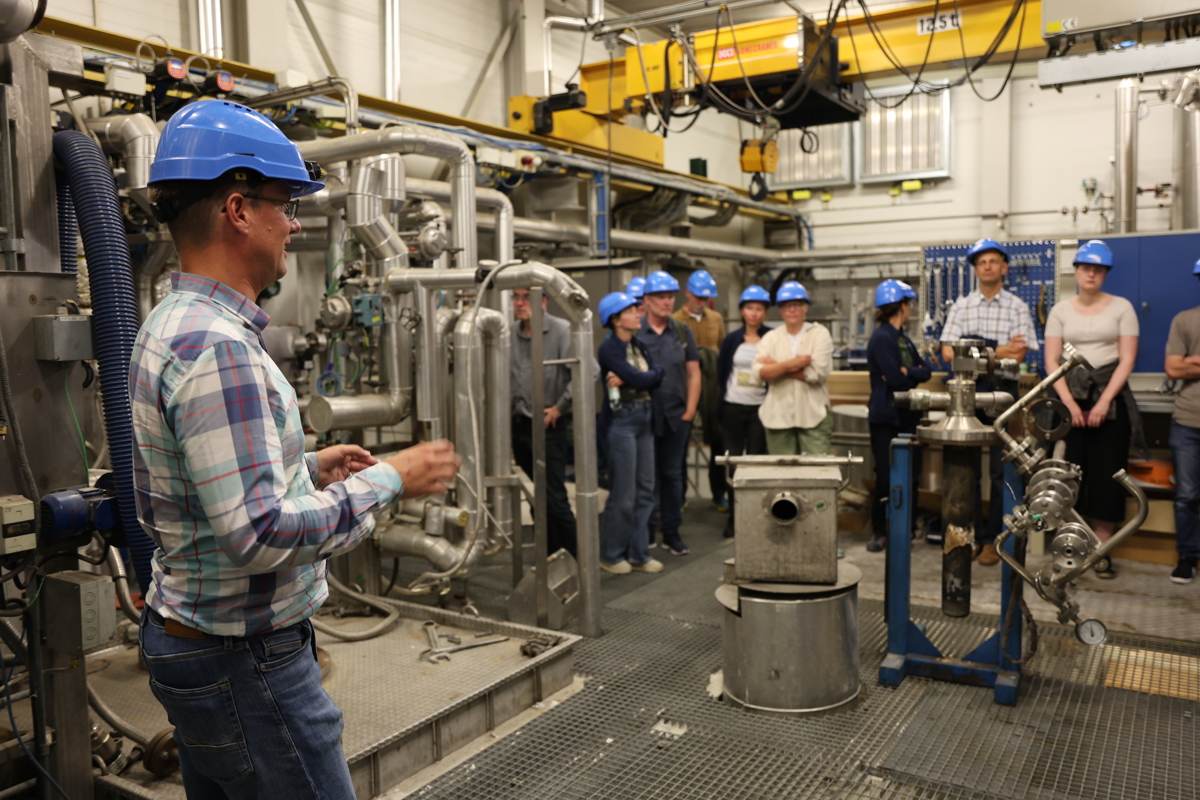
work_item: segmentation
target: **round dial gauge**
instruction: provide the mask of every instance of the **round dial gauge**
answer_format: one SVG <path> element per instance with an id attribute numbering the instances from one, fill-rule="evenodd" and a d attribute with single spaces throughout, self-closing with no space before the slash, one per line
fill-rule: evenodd
<path id="1" fill-rule="evenodd" d="M 1094 618 L 1090 618 L 1081 621 L 1077 624 L 1075 632 L 1078 640 L 1085 645 L 1090 646 L 1097 646 L 1105 642 L 1107 635 L 1107 631 L 1106 626 L 1099 620 Z"/>

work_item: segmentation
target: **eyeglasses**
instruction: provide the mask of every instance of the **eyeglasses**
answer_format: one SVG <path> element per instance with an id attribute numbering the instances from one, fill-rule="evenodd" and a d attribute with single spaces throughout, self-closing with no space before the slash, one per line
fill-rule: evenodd
<path id="1" fill-rule="evenodd" d="M 299 199 L 283 199 L 252 193 L 242 193 L 243 197 L 268 201 L 280 205 L 287 219 L 291 221 L 296 219 L 300 202 Z"/>

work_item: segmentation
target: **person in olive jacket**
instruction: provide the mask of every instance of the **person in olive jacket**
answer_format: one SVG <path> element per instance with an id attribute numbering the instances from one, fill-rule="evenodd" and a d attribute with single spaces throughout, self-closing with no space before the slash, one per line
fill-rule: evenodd
<path id="1" fill-rule="evenodd" d="M 883 281 L 876 289 L 875 300 L 877 327 L 868 343 L 867 354 L 871 391 L 868 407 L 868 419 L 876 482 L 872 508 L 873 537 L 866 549 L 878 553 L 887 546 L 888 522 L 887 515 L 890 481 L 890 442 L 901 433 L 915 433 L 922 412 L 896 408 L 893 396 L 895 392 L 912 390 L 931 377 L 931 369 L 923 362 L 915 345 L 903 331 L 916 304 L 917 295 L 910 284 L 892 279 Z M 919 474 L 920 449 L 914 451 L 914 482 L 910 503 L 914 520 L 917 509 L 915 476 Z"/>

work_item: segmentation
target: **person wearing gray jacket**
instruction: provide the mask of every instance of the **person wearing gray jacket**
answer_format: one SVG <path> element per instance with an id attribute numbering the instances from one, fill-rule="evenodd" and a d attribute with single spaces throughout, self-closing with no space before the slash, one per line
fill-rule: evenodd
<path id="1" fill-rule="evenodd" d="M 513 293 L 513 308 L 517 324 L 512 326 L 511 394 L 512 438 L 514 457 L 521 469 L 532 479 L 534 471 L 533 424 L 541 424 L 545 427 L 548 554 L 563 548 L 575 556 L 577 523 L 568 498 L 565 483 L 566 461 L 571 427 L 572 393 L 569 365 L 561 364 L 544 367 L 544 408 L 535 410 L 532 406 L 531 320 L 530 290 L 517 288 Z M 570 327 L 568 322 L 558 317 L 542 313 L 543 358 L 547 361 L 571 358 Z M 545 310 L 547 298 L 543 294 L 542 301 Z"/>

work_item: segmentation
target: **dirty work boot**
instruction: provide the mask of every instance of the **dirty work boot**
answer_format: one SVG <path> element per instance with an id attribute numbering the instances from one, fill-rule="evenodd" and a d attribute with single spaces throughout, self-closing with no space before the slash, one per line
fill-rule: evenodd
<path id="1" fill-rule="evenodd" d="M 1001 560 L 993 543 L 987 543 L 982 546 L 978 558 L 978 563 L 983 566 L 991 566 L 996 564 Z"/>

